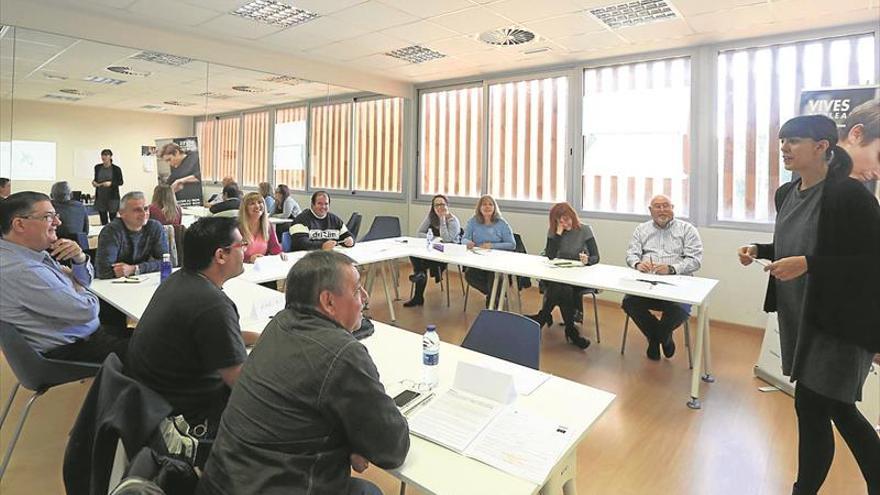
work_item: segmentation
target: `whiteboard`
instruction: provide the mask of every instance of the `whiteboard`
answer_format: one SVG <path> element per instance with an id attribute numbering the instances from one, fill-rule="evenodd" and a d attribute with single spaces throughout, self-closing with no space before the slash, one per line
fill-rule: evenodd
<path id="1" fill-rule="evenodd" d="M 21 141 L 13 140 L 11 144 L 7 141 L 0 142 L 0 176 L 18 180 L 39 180 L 54 181 L 56 176 L 56 143 L 52 142 L 32 141 Z"/>

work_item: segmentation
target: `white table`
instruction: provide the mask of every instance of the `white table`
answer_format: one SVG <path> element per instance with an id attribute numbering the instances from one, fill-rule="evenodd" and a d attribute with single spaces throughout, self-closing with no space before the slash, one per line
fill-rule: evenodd
<path id="1" fill-rule="evenodd" d="M 573 475 L 577 470 L 576 455 L 577 447 L 591 427 L 615 398 L 613 394 L 551 375 L 549 379 L 530 394 L 518 396 L 515 402 L 516 407 L 566 426 L 572 437 L 544 484 L 538 485 L 457 453 L 451 450 L 411 434 L 411 446 L 405 464 L 390 472 L 403 481 L 427 493 L 466 495 L 482 495 L 492 493 L 509 495 L 542 493 L 557 495 L 563 492 L 563 484 L 570 479 L 565 488 L 565 495 L 575 495 Z M 392 387 L 406 379 L 420 381 L 422 374 L 421 358 L 422 354 L 421 335 L 374 322 L 376 329 L 374 335 L 362 341 L 376 364 L 383 384 Z M 477 364 L 499 361 L 495 358 L 447 343 L 441 343 L 439 369 L 439 393 L 452 385 L 457 363 L 462 360 Z"/>
<path id="2" fill-rule="evenodd" d="M 202 217 L 208 217 L 213 215 L 208 208 L 203 206 L 185 206 L 181 208 L 183 214 L 201 218 Z"/>

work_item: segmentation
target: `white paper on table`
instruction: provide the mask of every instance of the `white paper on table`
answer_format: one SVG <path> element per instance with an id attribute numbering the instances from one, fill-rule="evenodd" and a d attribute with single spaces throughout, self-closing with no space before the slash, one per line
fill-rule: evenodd
<path id="1" fill-rule="evenodd" d="M 261 272 L 273 271 L 274 270 L 283 269 L 285 262 L 277 255 L 270 256 L 263 256 L 254 260 L 254 270 Z"/>
<path id="2" fill-rule="evenodd" d="M 468 393 L 450 389 L 436 397 L 413 416 L 409 421 L 410 430 L 415 434 L 428 440 L 445 446 L 459 452 L 463 452 L 468 446 L 496 415 L 504 408 L 503 404 Z"/>
<path id="3" fill-rule="evenodd" d="M 511 407 L 504 410 L 487 426 L 464 453 L 468 456 L 501 470 L 540 485 L 544 483 L 571 440 L 572 433 L 565 427 L 540 416 L 528 413 Z"/>
<path id="4" fill-rule="evenodd" d="M 264 320 L 272 317 L 283 309 L 285 304 L 284 294 L 277 292 L 277 296 L 267 297 L 261 297 L 253 303 L 251 315 L 253 320 Z"/>
<path id="5" fill-rule="evenodd" d="M 550 378 L 549 374 L 502 360 L 493 360 L 491 361 L 479 362 L 480 366 L 513 376 L 514 386 L 518 395 L 529 395 Z"/>

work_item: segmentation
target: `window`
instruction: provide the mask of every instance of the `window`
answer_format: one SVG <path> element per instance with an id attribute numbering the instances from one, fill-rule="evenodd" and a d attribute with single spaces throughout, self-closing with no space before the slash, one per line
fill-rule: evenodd
<path id="1" fill-rule="evenodd" d="M 308 109 L 307 105 L 298 107 L 279 109 L 275 112 L 274 148 L 273 158 L 275 178 L 275 185 L 284 184 L 295 190 L 306 190 L 305 174 L 306 166 L 306 132 Z"/>
<path id="2" fill-rule="evenodd" d="M 673 200 L 678 216 L 689 215 L 690 155 L 690 58 L 682 57 L 584 70 L 583 125 L 583 168 L 582 175 L 583 209 L 591 211 L 644 214 L 651 197 L 658 194 L 665 194 Z"/>
<path id="3" fill-rule="evenodd" d="M 268 141 L 269 111 L 256 112 L 243 115 L 243 142 L 241 186 L 246 187 L 256 187 L 267 178 L 268 166 Z"/>
<path id="4" fill-rule="evenodd" d="M 349 189 L 350 179 L 349 161 L 351 141 L 351 121 L 352 103 L 347 102 L 334 104 L 311 106 L 310 140 L 310 187 L 317 189 Z"/>
<path id="5" fill-rule="evenodd" d="M 196 121 L 196 133 L 199 149 L 200 167 L 203 181 L 213 181 L 217 180 L 216 162 L 216 120 Z"/>
<path id="6" fill-rule="evenodd" d="M 769 223 L 775 220 L 774 192 L 780 184 L 790 180 L 790 174 L 782 166 L 777 136 L 780 125 L 798 113 L 798 99 L 802 89 L 870 84 L 875 82 L 875 41 L 873 35 L 860 35 L 719 52 L 718 57 L 717 116 L 718 220 Z"/>
<path id="7" fill-rule="evenodd" d="M 402 193 L 403 134 L 403 100 L 399 98 L 385 98 L 355 102 L 354 107 L 354 159 L 353 163 L 355 186 L 355 190 Z"/>
<path id="8" fill-rule="evenodd" d="M 483 87 L 478 86 L 458 89 L 426 92 L 420 95 L 419 167 L 421 176 L 419 182 L 419 194 L 426 195 L 441 193 L 452 196 L 479 197 L 482 191 L 483 105 Z"/>
<path id="9" fill-rule="evenodd" d="M 212 168 L 217 174 L 211 179 L 216 180 L 221 180 L 225 177 L 239 178 L 237 173 L 238 165 L 239 138 L 240 116 L 215 119 L 217 152 Z"/>
<path id="10" fill-rule="evenodd" d="M 489 193 L 500 199 L 552 202 L 564 201 L 566 197 L 565 180 L 566 175 L 568 103 L 568 80 L 565 76 L 552 78 L 494 84 L 489 86 L 488 187 Z"/>

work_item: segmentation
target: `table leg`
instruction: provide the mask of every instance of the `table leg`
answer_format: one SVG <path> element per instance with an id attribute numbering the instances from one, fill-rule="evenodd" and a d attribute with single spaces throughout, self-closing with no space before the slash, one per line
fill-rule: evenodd
<path id="1" fill-rule="evenodd" d="M 571 454 L 554 467 L 550 477 L 545 485 L 539 491 L 539 495 L 577 495 L 576 484 L 577 463 L 576 450 L 573 450 Z"/>
<path id="2" fill-rule="evenodd" d="M 500 280 L 500 293 L 498 297 L 497 310 L 504 310 L 505 297 L 507 293 L 508 281 L 508 277 L 502 274 L 499 274 Z M 508 307 L 509 310 L 509 304 Z"/>
<path id="3" fill-rule="evenodd" d="M 388 305 L 390 316 L 391 321 L 394 322 L 396 321 L 396 316 L 393 304 L 393 300 L 391 298 L 389 287 L 389 279 L 387 263 L 383 262 L 381 265 L 380 269 L 382 273 L 382 279 L 385 297 Z"/>
<path id="4" fill-rule="evenodd" d="M 708 317 L 705 320 L 704 348 L 703 369 L 702 380 L 707 383 L 714 383 L 715 379 L 711 372 L 711 357 L 710 334 L 711 334 Z M 706 305 L 704 302 L 704 308 Z"/>
<path id="5" fill-rule="evenodd" d="M 692 409 L 701 409 L 701 404 L 699 394 L 701 372 L 703 364 L 704 352 L 705 346 L 704 342 L 707 332 L 707 321 L 708 305 L 706 301 L 698 307 L 698 320 L 696 341 L 695 345 L 694 366 L 692 372 L 690 400 L 686 404 Z"/>
<path id="6" fill-rule="evenodd" d="M 492 288 L 490 292 L 490 296 L 489 305 L 488 309 L 493 310 L 497 310 L 496 303 L 495 305 L 496 296 L 499 290 L 500 274 L 498 273 L 494 273 L 494 276 Z"/>

